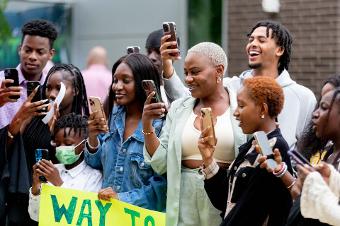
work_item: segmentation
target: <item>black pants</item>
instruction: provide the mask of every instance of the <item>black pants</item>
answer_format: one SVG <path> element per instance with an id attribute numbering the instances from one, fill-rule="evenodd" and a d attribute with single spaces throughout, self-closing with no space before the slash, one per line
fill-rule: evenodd
<path id="1" fill-rule="evenodd" d="M 37 226 L 38 222 L 31 220 L 28 212 L 28 204 L 29 198 L 28 194 L 10 194 L 12 193 L 8 194 L 7 209 L 8 211 L 7 216 L 8 222 L 8 226 Z"/>

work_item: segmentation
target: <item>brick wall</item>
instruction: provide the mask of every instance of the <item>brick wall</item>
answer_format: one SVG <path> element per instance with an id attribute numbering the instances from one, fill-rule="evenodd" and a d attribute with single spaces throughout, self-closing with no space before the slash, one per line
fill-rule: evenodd
<path id="1" fill-rule="evenodd" d="M 292 77 L 300 83 L 310 88 L 317 94 L 319 93 L 323 80 L 332 74 L 340 73 L 340 1 L 336 0 L 281 0 L 280 14 L 274 16 L 266 14 L 262 11 L 261 0 L 225 0 L 224 11 L 228 12 L 227 23 L 228 50 L 229 64 L 228 75 L 236 75 L 248 68 L 245 47 L 247 40 L 246 35 L 249 31 L 256 21 L 263 19 L 271 19 L 279 21 L 285 25 L 290 31 L 293 37 L 293 43 L 292 56 L 289 70 Z"/>

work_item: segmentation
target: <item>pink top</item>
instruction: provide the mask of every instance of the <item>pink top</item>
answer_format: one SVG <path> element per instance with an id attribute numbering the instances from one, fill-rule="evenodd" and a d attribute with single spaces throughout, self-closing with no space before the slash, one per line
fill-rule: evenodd
<path id="1" fill-rule="evenodd" d="M 1 107 L 0 108 L 0 128 L 2 128 L 8 125 L 12 120 L 17 112 L 20 108 L 23 103 L 27 98 L 27 81 L 23 75 L 22 71 L 21 70 L 20 63 L 16 68 L 18 72 L 19 84 L 19 85 L 24 88 L 22 89 L 20 98 L 15 102 L 11 103 L 8 103 Z M 39 81 L 42 86 L 47 76 L 47 75 L 43 73 Z M 4 71 L 0 71 L 0 79 L 4 79 Z"/>
<path id="2" fill-rule="evenodd" d="M 100 97 L 103 103 L 105 99 L 108 94 L 109 89 L 111 85 L 112 79 L 112 73 L 103 65 L 97 64 L 93 64 L 95 65 L 91 65 L 87 70 L 82 71 L 82 73 L 85 83 L 86 88 L 87 96 L 95 96 Z"/>

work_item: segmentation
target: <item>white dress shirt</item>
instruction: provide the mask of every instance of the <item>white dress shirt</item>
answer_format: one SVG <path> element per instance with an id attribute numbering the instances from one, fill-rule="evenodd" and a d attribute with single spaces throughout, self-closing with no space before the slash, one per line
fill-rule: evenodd
<path id="1" fill-rule="evenodd" d="M 68 171 L 63 164 L 55 164 L 55 165 L 59 172 L 60 176 L 63 181 L 62 188 L 67 188 L 85 191 L 92 192 L 97 192 L 101 189 L 102 183 L 102 173 L 98 170 L 92 168 L 83 161 L 80 164 L 73 168 Z M 30 187 L 29 198 L 29 202 L 28 211 L 30 216 L 32 220 L 38 221 L 39 217 L 40 195 L 34 196 L 32 193 Z M 47 184 L 52 185 L 51 182 Z"/>

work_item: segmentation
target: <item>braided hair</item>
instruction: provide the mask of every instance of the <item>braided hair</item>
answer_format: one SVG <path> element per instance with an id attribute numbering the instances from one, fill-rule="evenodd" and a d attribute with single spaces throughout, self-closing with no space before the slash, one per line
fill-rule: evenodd
<path id="1" fill-rule="evenodd" d="M 45 81 L 43 87 L 43 93 L 42 91 L 43 98 L 46 98 L 46 92 L 47 82 L 50 76 L 56 72 L 59 71 L 64 71 L 68 72 L 68 74 L 72 76 L 72 84 L 76 95 L 74 96 L 72 104 L 72 108 L 71 112 L 78 114 L 89 116 L 89 110 L 86 91 L 85 85 L 82 74 L 81 73 L 79 69 L 75 66 L 71 64 L 57 64 L 52 67 L 48 73 Z M 64 75 L 62 79 L 66 79 Z"/>
<path id="2" fill-rule="evenodd" d="M 64 137 L 66 137 L 70 135 L 72 129 L 76 135 L 77 132 L 81 137 L 86 138 L 88 135 L 88 125 L 87 121 L 88 117 L 73 113 L 71 113 L 60 117 L 57 121 L 54 128 L 54 134 L 56 134 L 59 130 L 64 129 Z M 70 128 L 70 129 L 67 134 L 66 132 L 66 128 Z"/>
<path id="3" fill-rule="evenodd" d="M 284 49 L 284 54 L 280 57 L 278 67 L 279 74 L 281 74 L 284 69 L 288 70 L 290 61 L 292 45 L 292 37 L 288 29 L 281 24 L 277 22 L 269 20 L 262 20 L 264 21 L 259 21 L 251 30 L 247 35 L 248 38 L 253 32 L 256 28 L 261 27 L 265 27 L 267 28 L 266 32 L 266 36 L 269 37 L 269 30 L 272 30 L 272 37 L 276 42 L 276 44 Z"/>

